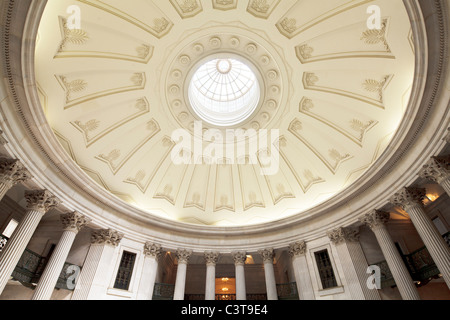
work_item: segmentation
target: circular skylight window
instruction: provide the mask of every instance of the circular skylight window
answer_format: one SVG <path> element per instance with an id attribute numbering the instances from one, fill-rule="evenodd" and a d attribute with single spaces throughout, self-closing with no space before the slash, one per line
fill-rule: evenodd
<path id="1" fill-rule="evenodd" d="M 255 74 L 247 64 L 235 59 L 222 58 L 210 60 L 199 67 L 195 72 L 191 79 L 188 91 L 190 103 L 193 109 L 201 119 L 211 124 L 219 126 L 232 126 L 242 122 L 246 119 L 254 112 L 258 105 L 261 93 L 259 83 Z"/>

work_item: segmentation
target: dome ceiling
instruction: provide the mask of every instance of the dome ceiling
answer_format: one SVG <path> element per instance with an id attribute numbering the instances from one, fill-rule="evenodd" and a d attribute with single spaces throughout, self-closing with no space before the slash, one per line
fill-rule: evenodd
<path id="1" fill-rule="evenodd" d="M 154 215 L 186 223 L 217 226 L 236 226 L 268 222 L 298 214 L 342 192 L 366 172 L 385 150 L 400 124 L 408 104 L 414 76 L 414 51 L 410 21 L 402 1 L 332 0 L 323 1 L 269 0 L 132 0 L 133 4 L 120 0 L 49 0 L 40 25 L 36 47 L 36 81 L 42 107 L 61 145 L 83 171 L 101 186 L 126 202 Z M 197 125 L 200 118 L 190 104 L 189 93 L 190 80 L 199 67 L 216 59 L 242 62 L 255 73 L 260 92 L 257 107 L 238 124 L 228 128 L 203 122 L 200 129 Z M 206 155 L 183 148 L 173 139 L 173 133 L 182 128 L 194 139 L 213 130 L 226 136 L 226 129 L 239 129 L 269 132 L 268 147 L 273 160 L 278 157 L 276 173 L 263 174 L 265 148 L 249 149 L 246 153 L 224 154 L 216 164 Z M 369 29 L 367 9 L 371 4 L 381 7 L 381 29 Z M 66 10 L 74 4 L 80 8 L 81 28 L 70 29 L 72 15 Z M 179 165 L 173 161 L 174 153 L 191 162 Z M 212 142 L 205 141 L 202 146 L 206 151 Z"/>

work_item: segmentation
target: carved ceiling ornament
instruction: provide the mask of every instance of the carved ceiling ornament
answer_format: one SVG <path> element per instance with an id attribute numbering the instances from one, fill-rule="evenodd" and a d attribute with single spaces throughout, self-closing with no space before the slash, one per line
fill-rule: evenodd
<path id="1" fill-rule="evenodd" d="M 232 256 L 235 264 L 236 266 L 241 265 L 245 265 L 245 262 L 247 258 L 246 252 L 240 251 L 236 251 L 238 252 L 232 252 Z"/>
<path id="2" fill-rule="evenodd" d="M 66 214 L 62 214 L 60 217 L 61 222 L 63 226 L 63 230 L 78 232 L 86 225 L 91 222 L 91 219 L 86 217 L 83 215 L 75 211 L 75 212 L 68 213 Z"/>
<path id="3" fill-rule="evenodd" d="M 274 251 L 271 247 L 270 249 L 266 249 L 260 250 L 258 252 L 261 256 L 263 258 L 263 262 L 266 263 L 273 263 L 274 255 Z"/>
<path id="4" fill-rule="evenodd" d="M 403 209 L 403 210 L 408 211 L 407 209 L 414 206 L 423 206 L 423 201 L 426 194 L 426 190 L 424 188 L 406 187 L 400 190 L 400 191 L 396 193 L 390 198 L 389 202 Z"/>
<path id="5" fill-rule="evenodd" d="M 192 255 L 193 252 L 191 250 L 179 249 L 178 251 L 177 249 L 176 255 L 179 265 L 180 263 L 184 264 L 188 264 L 189 260 Z"/>
<path id="6" fill-rule="evenodd" d="M 34 190 L 25 192 L 25 197 L 27 201 L 27 208 L 31 210 L 35 210 L 41 212 L 43 215 L 51 209 L 57 207 L 61 203 L 60 200 L 48 191 L 46 190 Z"/>
<path id="7" fill-rule="evenodd" d="M 96 230 L 92 233 L 91 240 L 91 244 L 106 245 L 111 245 L 117 247 L 124 236 L 124 234 L 114 230 L 110 229 L 104 229 L 100 230 Z"/>
<path id="8" fill-rule="evenodd" d="M 208 59 L 213 60 L 219 58 L 218 51 L 227 53 L 227 57 L 239 56 L 239 60 L 245 59 L 259 71 L 257 77 L 262 79 L 259 83 L 262 92 L 258 107 L 242 124 L 242 127 L 251 123 L 258 124 L 257 129 L 265 129 L 280 113 L 283 99 L 287 94 L 288 86 L 283 86 L 283 79 L 280 75 L 288 74 L 287 70 L 282 70 L 280 66 L 274 58 L 274 49 L 266 48 L 255 40 L 243 35 L 217 32 L 198 38 L 193 39 L 191 44 L 181 48 L 169 66 L 166 79 L 161 81 L 166 83 L 165 90 L 165 96 L 173 117 L 181 127 L 195 134 L 193 123 L 197 120 L 197 116 L 192 109 L 187 92 L 190 84 L 190 78 L 200 63 L 207 63 Z M 216 127 L 204 122 L 205 129 Z M 283 88 L 283 90 L 270 90 L 270 88 Z M 276 108 L 270 108 L 274 103 Z M 184 76 L 173 76 L 175 74 Z"/>
<path id="9" fill-rule="evenodd" d="M 450 156 L 446 156 L 444 157 L 433 157 L 425 164 L 420 172 L 419 171 L 419 176 L 422 178 L 431 180 L 439 184 L 443 181 L 450 178 L 450 169 L 449 171 L 450 163 Z"/>
<path id="10" fill-rule="evenodd" d="M 22 182 L 26 181 L 32 178 L 31 174 L 29 172 L 18 159 L 12 159 L 0 158 L 0 182 L 5 183 L 10 183 L 13 185 Z"/>
<path id="11" fill-rule="evenodd" d="M 390 213 L 379 210 L 373 210 L 361 218 L 360 217 L 359 221 L 368 226 L 372 230 L 380 227 L 384 227 L 387 222 L 389 221 L 390 217 Z"/>
<path id="12" fill-rule="evenodd" d="M 355 228 L 347 228 L 341 227 L 327 232 L 327 235 L 330 239 L 335 245 L 341 244 L 348 241 L 349 242 L 358 242 L 359 240 L 359 230 Z"/>
<path id="13" fill-rule="evenodd" d="M 214 266 L 217 264 L 219 257 L 219 252 L 206 252 L 204 253 L 204 257 L 207 266 Z"/>
<path id="14" fill-rule="evenodd" d="M 292 259 L 293 258 L 301 256 L 304 256 L 306 253 L 307 248 L 306 243 L 305 241 L 301 241 L 299 242 L 293 243 L 289 245 L 289 249 L 288 252 Z"/>
<path id="15" fill-rule="evenodd" d="M 144 252 L 145 256 L 154 258 L 157 260 L 160 258 L 163 252 L 161 245 L 150 242 L 146 242 L 144 246 Z"/>

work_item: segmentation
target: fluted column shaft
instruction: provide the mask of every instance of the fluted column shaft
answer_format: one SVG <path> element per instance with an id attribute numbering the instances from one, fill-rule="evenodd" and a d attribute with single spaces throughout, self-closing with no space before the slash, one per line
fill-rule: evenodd
<path id="1" fill-rule="evenodd" d="M 205 300 L 215 300 L 215 265 L 213 264 L 208 264 L 207 266 L 206 275 L 206 279 L 205 296 Z"/>
<path id="2" fill-rule="evenodd" d="M 50 300 L 52 294 L 56 285 L 57 281 L 65 262 L 74 241 L 77 233 L 73 231 L 66 230 L 63 233 L 54 251 L 51 256 L 45 269 L 41 277 L 32 297 L 32 300 Z"/>
<path id="3" fill-rule="evenodd" d="M 184 300 L 185 289 L 187 269 L 187 265 L 192 252 L 187 250 L 179 250 L 177 253 L 178 265 L 175 286 L 174 291 L 174 295 L 173 300 Z"/>
<path id="4" fill-rule="evenodd" d="M 304 241 L 296 243 L 289 245 L 289 255 L 291 256 L 294 273 L 296 281 L 297 289 L 299 296 L 299 300 L 315 300 L 314 288 L 313 289 L 310 275 L 306 258 L 306 243 Z"/>
<path id="5" fill-rule="evenodd" d="M 448 245 L 440 234 L 430 217 L 428 216 L 421 205 L 416 204 L 408 207 L 407 211 L 417 231 L 442 275 L 444 280 L 450 289 L 450 250 Z"/>
<path id="6" fill-rule="evenodd" d="M 19 224 L 11 237 L 8 241 L 0 257 L 0 294 L 2 293 L 10 277 L 28 244 L 40 221 L 43 215 L 42 212 L 35 210 L 28 210 L 23 219 Z"/>
<path id="7" fill-rule="evenodd" d="M 241 301 L 247 299 L 246 294 L 245 271 L 245 262 L 247 258 L 245 252 L 234 252 L 232 253 L 235 264 L 236 289 L 236 299 Z"/>
<path id="8" fill-rule="evenodd" d="M 384 226 L 380 226 L 373 229 L 375 235 L 380 246 L 387 263 L 392 274 L 403 300 L 420 300 L 420 297 L 416 287 L 392 239 L 386 227 Z"/>
<path id="9" fill-rule="evenodd" d="M 102 299 L 100 297 L 105 294 L 108 286 L 108 277 L 109 277 L 113 267 L 112 261 L 116 247 L 118 246 L 124 235 L 114 230 L 108 229 L 104 229 L 100 230 L 96 230 L 92 233 L 91 240 L 91 244 L 80 275 L 75 288 L 74 292 L 72 296 L 72 300 L 89 300 Z"/>
<path id="10" fill-rule="evenodd" d="M 388 231 L 385 224 L 387 223 L 390 218 L 390 214 L 379 210 L 374 210 L 360 219 L 360 221 L 367 225 L 374 233 L 388 265 L 403 300 L 420 300 L 420 297 L 416 287 Z"/>
<path id="11" fill-rule="evenodd" d="M 428 215 L 425 211 L 423 205 L 423 200 L 427 191 L 422 188 L 407 187 L 402 189 L 391 198 L 390 202 L 395 205 L 399 206 L 408 213 L 412 222 L 434 261 L 448 287 L 450 288 L 450 250 L 447 244 Z M 441 177 L 447 171 L 443 171 Z M 436 179 L 440 181 L 438 176 Z"/>
<path id="12" fill-rule="evenodd" d="M 24 194 L 28 202 L 28 210 L 7 243 L 0 256 L 0 294 L 2 293 L 10 277 L 28 244 L 44 214 L 50 209 L 58 205 L 60 201 L 46 190 L 43 191 L 28 191 Z"/>
<path id="13" fill-rule="evenodd" d="M 205 296 L 205 300 L 215 300 L 215 268 L 219 258 L 219 253 L 217 252 L 205 252 L 204 256 L 206 263 L 206 277 Z"/>
<path id="14" fill-rule="evenodd" d="M 59 242 L 51 256 L 43 273 L 35 290 L 33 295 L 32 300 L 50 300 L 57 282 L 76 236 L 81 228 L 90 221 L 84 217 L 84 216 L 76 212 L 61 215 L 61 220 L 63 224 L 64 230 Z"/>
<path id="15" fill-rule="evenodd" d="M 368 288 L 367 283 L 367 272 L 368 264 L 365 257 L 359 242 L 359 231 L 355 228 L 337 228 L 327 233 L 330 239 L 334 244 L 339 256 L 341 264 L 350 294 L 353 300 L 381 300 L 380 296 L 377 290 Z"/>
<path id="16" fill-rule="evenodd" d="M 150 243 L 146 243 L 144 250 L 145 257 L 144 260 L 143 272 L 140 281 L 139 290 L 137 300 L 152 300 L 153 296 L 154 288 L 158 269 L 159 261 L 162 252 L 160 246 L 155 244 Z"/>
<path id="17" fill-rule="evenodd" d="M 267 249 L 260 251 L 260 253 L 263 258 L 265 277 L 267 295 L 267 299 L 270 300 L 278 300 L 278 297 L 276 285 L 275 275 L 273 263 L 273 250 L 271 249 Z"/>

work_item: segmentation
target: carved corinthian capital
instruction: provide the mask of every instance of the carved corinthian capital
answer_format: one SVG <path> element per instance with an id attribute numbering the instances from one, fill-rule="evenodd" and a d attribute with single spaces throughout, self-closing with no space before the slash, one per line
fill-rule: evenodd
<path id="1" fill-rule="evenodd" d="M 40 212 L 44 214 L 53 208 L 58 206 L 60 204 L 60 200 L 56 197 L 46 190 L 34 190 L 25 192 L 25 197 L 27 201 L 27 208 L 31 210 L 35 210 Z"/>
<path id="2" fill-rule="evenodd" d="M 272 249 L 262 249 L 264 250 L 259 250 L 258 252 L 261 256 L 263 258 L 263 262 L 266 263 L 273 263 L 274 254 L 274 250 Z"/>
<path id="3" fill-rule="evenodd" d="M 87 224 L 92 220 L 88 218 L 81 214 L 77 212 L 70 212 L 72 213 L 62 214 L 60 217 L 61 222 L 63 226 L 63 230 L 78 232 Z"/>
<path id="4" fill-rule="evenodd" d="M 106 245 L 104 244 L 111 245 L 117 247 L 124 236 L 124 234 L 123 234 L 111 229 L 104 229 L 100 230 L 96 230 L 92 233 L 91 240 L 91 244 L 93 244 Z"/>
<path id="5" fill-rule="evenodd" d="M 206 252 L 205 251 L 204 256 L 206 263 L 207 266 L 214 266 L 217 264 L 219 257 L 219 253 L 217 252 Z"/>
<path id="6" fill-rule="evenodd" d="M 0 183 L 10 183 L 11 187 L 15 184 L 26 181 L 32 178 L 31 174 L 28 171 L 19 160 L 15 159 L 11 159 L 1 158 L 0 161 Z"/>
<path id="7" fill-rule="evenodd" d="M 400 207 L 407 212 L 407 208 L 413 206 L 418 205 L 423 206 L 423 200 L 425 196 L 426 192 L 424 188 L 405 187 L 398 192 L 394 194 L 389 201 L 393 204 Z"/>
<path id="8" fill-rule="evenodd" d="M 450 178 L 450 156 L 446 156 L 444 157 L 432 157 L 423 167 L 419 173 L 419 176 L 422 178 L 428 179 L 440 184 L 444 180 Z"/>
<path id="9" fill-rule="evenodd" d="M 327 234 L 331 241 L 336 245 L 346 242 L 355 242 L 359 241 L 359 231 L 355 228 L 345 228 L 341 227 L 327 232 Z"/>
<path id="10" fill-rule="evenodd" d="M 289 245 L 289 248 L 288 252 L 291 257 L 292 258 L 293 258 L 305 255 L 306 253 L 306 242 L 304 241 L 300 241 L 302 242 L 297 242 Z"/>
<path id="11" fill-rule="evenodd" d="M 245 265 L 245 262 L 247 258 L 246 252 L 238 251 L 240 252 L 232 252 L 232 256 L 235 264 L 236 266 L 239 265 Z"/>
<path id="12" fill-rule="evenodd" d="M 144 246 L 144 254 L 148 257 L 152 257 L 156 259 L 157 260 L 161 257 L 162 253 L 162 249 L 160 245 L 149 242 L 146 242 Z"/>
<path id="13" fill-rule="evenodd" d="M 390 218 L 390 213 L 378 210 L 374 210 L 367 214 L 363 217 L 359 219 L 362 223 L 366 225 L 373 230 L 374 229 L 384 226 L 389 220 Z"/>
<path id="14" fill-rule="evenodd" d="M 190 258 L 192 254 L 192 251 L 183 249 L 182 250 L 178 250 L 176 253 L 177 259 L 179 264 L 180 263 L 188 264 Z"/>

